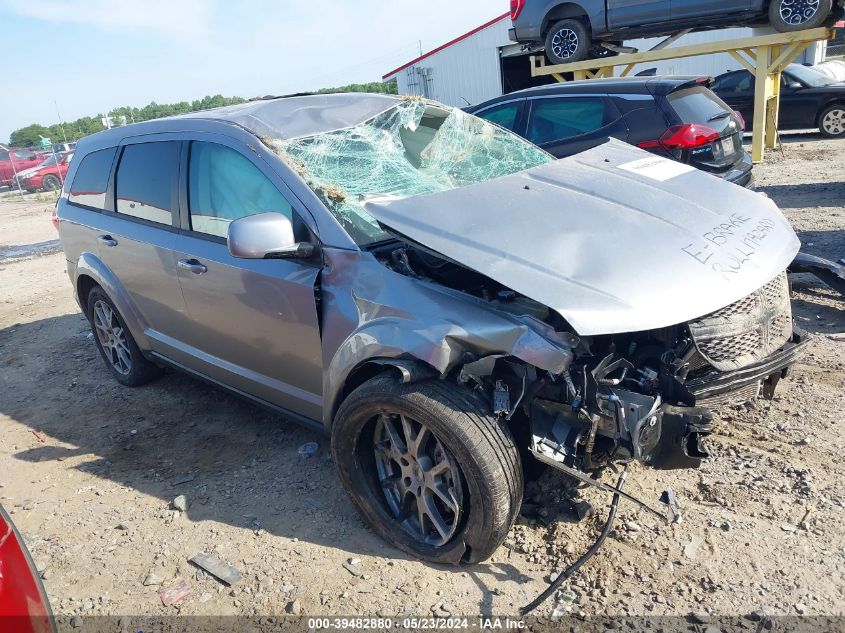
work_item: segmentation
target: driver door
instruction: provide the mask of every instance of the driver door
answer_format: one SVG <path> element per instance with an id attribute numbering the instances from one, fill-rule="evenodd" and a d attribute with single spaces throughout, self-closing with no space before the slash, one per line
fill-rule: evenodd
<path id="1" fill-rule="evenodd" d="M 281 213 L 292 219 L 295 227 L 299 224 L 294 196 L 280 190 L 269 177 L 269 169 L 259 158 L 248 155 L 225 143 L 193 140 L 190 146 L 182 199 L 182 228 L 176 246 L 178 276 L 192 328 L 185 341 L 185 359 L 193 369 L 221 383 L 313 420 L 322 418 L 322 355 L 315 291 L 320 265 L 319 260 L 239 259 L 229 254 L 226 242 L 228 226 L 235 219 L 269 211 Z"/>

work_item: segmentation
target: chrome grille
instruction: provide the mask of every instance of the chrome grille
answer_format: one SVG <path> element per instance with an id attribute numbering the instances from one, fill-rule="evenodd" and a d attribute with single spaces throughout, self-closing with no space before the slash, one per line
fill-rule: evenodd
<path id="1" fill-rule="evenodd" d="M 790 338 L 792 331 L 792 321 L 787 276 L 784 272 L 760 289 L 738 301 L 709 315 L 689 323 L 690 331 L 698 351 L 716 370 L 725 371 L 740 369 L 760 361 L 784 345 Z"/>

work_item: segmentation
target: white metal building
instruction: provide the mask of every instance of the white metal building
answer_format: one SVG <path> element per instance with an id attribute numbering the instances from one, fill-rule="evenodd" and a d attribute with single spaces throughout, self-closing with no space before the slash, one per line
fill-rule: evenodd
<path id="1" fill-rule="evenodd" d="M 511 25 L 509 12 L 500 16 L 405 64 L 383 76 L 384 81 L 396 79 L 399 93 L 405 95 L 419 95 L 458 107 L 476 104 L 537 82 L 530 78 L 530 60 L 507 36 Z M 658 75 L 685 75 L 714 76 L 741 67 L 728 53 L 679 59 L 638 65 L 632 74 L 655 67 Z M 673 46 L 717 41 L 773 32 L 769 29 L 737 28 L 698 32 L 686 35 Z M 797 61 L 801 63 L 816 63 L 823 60 L 825 43 L 812 45 Z M 643 51 L 651 48 L 664 38 L 644 40 L 626 41 L 626 45 L 634 46 Z"/>

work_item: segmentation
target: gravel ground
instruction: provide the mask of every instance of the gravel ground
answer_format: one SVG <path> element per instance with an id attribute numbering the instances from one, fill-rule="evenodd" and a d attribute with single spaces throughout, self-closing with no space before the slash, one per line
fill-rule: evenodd
<path id="1" fill-rule="evenodd" d="M 364 526 L 343 495 L 330 462 L 327 439 L 174 372 L 141 389 L 124 389 L 109 378 L 71 294 L 62 254 L 54 249 L 49 203 L 0 201 L 0 499 L 27 540 L 57 615 L 87 619 L 92 615 L 173 614 L 446 615 L 513 614 L 546 587 L 550 573 L 566 567 L 588 547 L 604 519 L 607 496 L 592 490 L 575 490 L 563 477 L 547 474 L 526 491 L 527 508 L 501 549 L 485 564 L 459 568 L 422 564 L 387 546 Z M 704 614 L 743 616 L 756 612 L 789 615 L 845 615 L 845 532 L 843 528 L 845 427 L 840 410 L 845 392 L 845 301 L 813 278 L 803 277 L 796 286 L 795 310 L 799 325 L 816 334 L 809 353 L 774 398 L 721 411 L 711 449 L 716 457 L 697 471 L 657 472 L 632 466 L 627 491 L 654 503 L 668 484 L 676 491 L 685 516 L 682 523 L 669 526 L 623 501 L 617 525 L 600 553 L 539 613 L 547 617 L 553 608 L 587 616 L 642 616 Z M 780 204 L 810 252 L 838 259 L 845 256 L 845 144 L 799 135 L 756 170 L 760 189 Z M 243 579 L 230 589 L 187 561 L 204 551 L 238 568 Z M 158 593 L 181 579 L 190 585 L 189 598 L 164 607 Z M 596 512 L 579 521 L 571 506 L 578 498 L 592 502 Z M 320 445 L 314 458 L 300 458 L 297 447 L 312 440 Z M 172 507 L 178 495 L 186 497 L 183 511 Z"/>

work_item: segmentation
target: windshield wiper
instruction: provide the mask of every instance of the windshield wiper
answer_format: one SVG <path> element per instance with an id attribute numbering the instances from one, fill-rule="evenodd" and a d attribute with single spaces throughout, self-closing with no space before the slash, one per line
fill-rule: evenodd
<path id="1" fill-rule="evenodd" d="M 707 121 L 710 122 L 728 117 L 732 114 L 731 113 L 727 111 L 714 115 Z"/>

